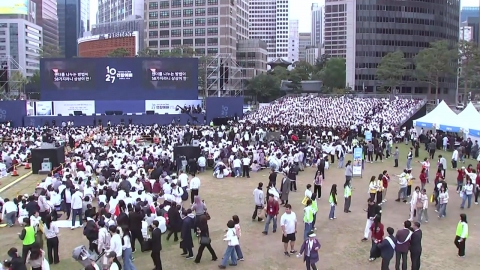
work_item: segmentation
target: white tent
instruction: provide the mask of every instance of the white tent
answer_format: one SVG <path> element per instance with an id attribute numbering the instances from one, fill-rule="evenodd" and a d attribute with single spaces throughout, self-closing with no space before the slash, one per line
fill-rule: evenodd
<path id="1" fill-rule="evenodd" d="M 444 125 L 442 130 L 449 131 L 457 132 L 464 128 L 461 126 L 455 127 L 450 124 L 455 124 L 458 118 L 457 114 L 451 110 L 447 104 L 443 101 L 435 107 L 431 112 L 424 116 L 419 119 L 413 120 L 413 126 L 421 128 L 431 129 L 435 128 L 440 129 L 441 126 Z"/>
<path id="2" fill-rule="evenodd" d="M 466 122 L 464 132 L 467 137 L 473 137 L 472 140 L 480 140 L 480 122 L 477 120 L 480 119 L 480 114 L 471 102 L 465 107 L 465 108 L 458 116 Z"/>

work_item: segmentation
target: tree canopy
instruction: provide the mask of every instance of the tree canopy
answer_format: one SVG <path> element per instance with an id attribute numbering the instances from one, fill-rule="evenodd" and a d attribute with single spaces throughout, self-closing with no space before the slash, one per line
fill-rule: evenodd
<path id="1" fill-rule="evenodd" d="M 394 93 L 394 89 L 399 86 L 402 82 L 402 78 L 405 73 L 405 69 L 408 64 L 404 58 L 403 52 L 399 51 L 394 51 L 396 52 L 389 53 L 382 58 L 380 63 L 377 67 L 376 74 L 378 80 L 382 82 L 384 89 L 390 92 Z"/>
<path id="2" fill-rule="evenodd" d="M 128 50 L 124 48 L 116 48 L 107 55 L 109 57 L 127 57 L 132 56 Z"/>

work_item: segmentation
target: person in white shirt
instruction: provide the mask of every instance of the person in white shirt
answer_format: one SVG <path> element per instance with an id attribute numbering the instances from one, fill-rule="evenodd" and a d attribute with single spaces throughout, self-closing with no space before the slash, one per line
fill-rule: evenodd
<path id="1" fill-rule="evenodd" d="M 118 258 L 122 258 L 123 250 L 122 240 L 121 238 L 120 231 L 118 227 L 114 225 L 110 225 L 108 230 L 111 236 L 110 241 L 110 245 L 109 249 L 107 253 L 113 252 L 117 255 L 116 256 L 113 260 L 118 262 Z"/>
<path id="2" fill-rule="evenodd" d="M 117 253 L 113 251 L 109 251 L 111 252 L 107 253 L 106 257 L 108 261 L 107 265 L 109 265 L 108 269 L 111 270 L 119 270 L 121 265 L 119 261 L 118 262 L 118 257 L 119 257 Z"/>
<path id="3" fill-rule="evenodd" d="M 83 202 L 82 193 L 77 189 L 73 195 L 72 196 L 71 204 L 72 212 L 72 223 L 71 228 L 72 230 L 77 227 L 81 227 L 83 222 L 82 217 Z M 75 220 L 78 215 L 79 219 L 79 226 L 75 226 Z"/>
<path id="4" fill-rule="evenodd" d="M 460 208 L 463 209 L 464 209 L 465 203 L 468 199 L 468 203 L 467 207 L 470 208 L 471 206 L 472 199 L 474 188 L 474 184 L 473 186 L 472 181 L 469 177 L 466 181 L 466 183 L 462 188 L 461 195 L 462 193 L 462 202 Z"/>
<path id="5" fill-rule="evenodd" d="M 204 172 L 206 167 L 206 158 L 204 156 L 200 156 L 198 159 L 198 165 L 200 169 L 200 172 Z"/>
<path id="6" fill-rule="evenodd" d="M 60 262 L 59 257 L 59 241 L 58 237 L 59 233 L 59 229 L 55 222 L 52 222 L 52 219 L 50 215 L 49 215 L 45 218 L 45 222 L 43 226 L 43 231 L 45 235 L 47 244 L 48 256 L 48 260 L 49 264 L 57 264 Z"/>
<path id="7" fill-rule="evenodd" d="M 182 198 L 183 192 L 184 192 L 182 188 L 178 186 L 173 183 L 171 185 L 172 190 L 172 194 L 175 198 L 175 202 L 179 205 L 183 204 L 182 203 Z"/>
<path id="8" fill-rule="evenodd" d="M 183 193 L 188 193 L 187 188 L 188 190 L 188 175 L 182 170 L 180 170 L 180 174 L 177 181 L 179 186 L 183 189 Z"/>
<path id="9" fill-rule="evenodd" d="M 17 209 L 18 211 L 17 206 L 15 202 L 16 199 L 13 200 L 15 201 L 10 201 L 7 197 L 4 201 L 2 211 L 2 220 L 6 220 L 7 226 L 11 227 L 16 223 Z"/>
<path id="10" fill-rule="evenodd" d="M 459 157 L 458 156 L 458 151 L 459 150 L 455 149 L 452 154 L 451 163 L 452 161 L 452 168 L 455 169 L 457 168 L 457 162 Z"/>
<path id="11" fill-rule="evenodd" d="M 124 227 L 123 232 L 123 243 L 122 250 L 123 266 L 125 270 L 136 270 L 136 268 L 134 264 L 133 263 L 132 258 L 131 233 L 129 229 Z"/>
<path id="12" fill-rule="evenodd" d="M 286 203 L 285 208 L 285 213 L 281 216 L 280 223 L 282 230 L 283 235 L 282 236 L 282 241 L 284 244 L 284 252 L 285 256 L 290 256 L 290 254 L 296 253 L 295 248 L 294 250 L 296 237 L 297 227 L 297 220 L 296 215 L 291 209 L 291 205 Z M 290 244 L 290 252 L 289 254 L 288 247 L 289 242 Z"/>
<path id="13" fill-rule="evenodd" d="M 237 156 L 233 161 L 232 163 L 233 165 L 233 170 L 236 178 L 241 176 L 241 172 L 242 162 Z"/>
<path id="14" fill-rule="evenodd" d="M 242 170 L 243 172 L 242 177 L 245 177 L 250 178 L 250 171 L 251 159 L 245 154 L 243 159 L 242 160 Z"/>
<path id="15" fill-rule="evenodd" d="M 231 260 L 231 265 L 237 265 L 237 255 L 235 250 L 235 246 L 239 245 L 239 240 L 235 227 L 235 223 L 233 220 L 229 220 L 227 223 L 228 228 L 225 235 L 223 240 L 227 242 L 227 249 L 223 258 L 218 268 L 225 269 L 226 266 L 229 259 Z"/>
<path id="16" fill-rule="evenodd" d="M 199 189 L 201 185 L 201 182 L 199 178 L 197 177 L 196 176 L 194 172 L 193 172 L 190 174 L 194 177 L 190 180 L 190 186 L 189 186 L 191 194 L 190 193 L 191 199 L 191 204 L 195 203 L 194 202 L 194 197 L 198 195 L 199 195 Z"/>

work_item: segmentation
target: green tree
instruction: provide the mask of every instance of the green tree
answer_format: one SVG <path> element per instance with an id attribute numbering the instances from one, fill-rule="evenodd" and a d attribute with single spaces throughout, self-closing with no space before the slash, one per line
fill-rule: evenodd
<path id="1" fill-rule="evenodd" d="M 36 70 L 32 77 L 28 78 L 28 83 L 32 85 L 36 89 L 40 89 L 40 71 L 38 70 Z"/>
<path id="2" fill-rule="evenodd" d="M 388 91 L 394 94 L 394 89 L 401 84 L 403 75 L 405 74 L 405 69 L 408 64 L 404 58 L 404 53 L 400 51 L 396 51 L 387 54 L 382 58 L 380 63 L 377 68 L 377 73 L 376 73 L 378 80 L 383 83 L 383 88 Z"/>
<path id="3" fill-rule="evenodd" d="M 430 43 L 430 47 L 422 50 L 415 56 L 414 60 L 416 67 L 415 74 L 418 80 L 428 83 L 428 92 L 431 93 L 431 87 L 435 86 L 435 100 L 438 101 L 438 95 L 440 79 L 445 76 L 455 74 L 454 64 L 452 65 L 458 58 L 458 51 L 451 48 L 446 40 L 441 40 Z"/>
<path id="4" fill-rule="evenodd" d="M 293 73 L 297 75 L 302 79 L 300 80 L 310 80 L 311 76 L 312 73 L 314 69 L 312 65 L 305 61 L 299 61 L 295 66 L 295 68 L 290 72 L 291 74 Z"/>
<path id="5" fill-rule="evenodd" d="M 159 57 L 158 51 L 156 50 L 152 50 L 148 48 L 145 49 L 137 52 L 137 57 Z"/>
<path id="6" fill-rule="evenodd" d="M 129 51 L 127 49 L 123 48 L 116 48 L 107 55 L 107 57 L 119 57 L 119 58 L 123 57 L 127 57 L 131 56 Z"/>
<path id="7" fill-rule="evenodd" d="M 275 76 L 270 75 L 266 74 L 261 74 L 248 81 L 246 89 L 246 94 L 254 96 L 258 102 L 269 102 L 281 96 L 280 83 Z"/>
<path id="8" fill-rule="evenodd" d="M 279 83 L 281 80 L 288 80 L 290 74 L 289 70 L 284 67 L 278 66 L 274 68 L 273 71 L 272 71 L 269 73 L 274 76 L 278 79 Z"/>
<path id="9" fill-rule="evenodd" d="M 47 45 L 43 45 L 45 46 L 42 46 L 39 52 L 41 58 L 59 58 L 63 57 L 63 56 L 59 47 L 57 46 Z"/>
<path id="10" fill-rule="evenodd" d="M 480 51 L 477 45 L 473 42 L 461 40 L 458 45 L 459 53 L 459 61 L 461 69 L 459 74 L 460 76 L 460 80 L 459 85 L 463 85 L 464 90 L 463 101 L 465 104 L 468 102 L 467 97 L 468 99 L 469 86 L 474 84 L 473 80 L 480 66 L 479 64 L 480 56 Z"/>
<path id="11" fill-rule="evenodd" d="M 316 59 L 314 67 L 315 71 L 314 69 L 315 72 L 319 72 L 324 69 L 329 58 L 330 58 L 329 55 L 325 54 L 323 54 L 318 58 Z"/>
<path id="12" fill-rule="evenodd" d="M 341 58 L 330 58 L 327 62 L 323 70 L 319 73 L 319 78 L 323 83 L 323 87 L 327 91 L 331 91 L 336 88 L 339 89 L 345 89 L 346 81 L 346 66 L 345 59 Z"/>
<path id="13" fill-rule="evenodd" d="M 295 72 L 291 72 L 289 78 L 289 82 L 286 86 L 293 90 L 294 93 L 301 93 L 302 91 L 302 85 L 301 83 L 302 79 L 300 75 Z"/>

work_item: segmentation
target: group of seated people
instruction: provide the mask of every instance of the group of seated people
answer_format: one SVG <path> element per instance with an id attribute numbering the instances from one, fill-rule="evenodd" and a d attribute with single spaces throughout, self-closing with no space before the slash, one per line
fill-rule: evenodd
<path id="1" fill-rule="evenodd" d="M 393 128 L 401 124 L 409 118 L 423 104 L 424 100 L 396 98 L 392 99 L 384 98 L 365 98 L 345 96 L 335 97 L 323 97 L 311 95 L 303 96 L 285 97 L 260 108 L 256 111 L 246 116 L 245 119 L 253 122 L 267 124 L 273 123 L 284 126 L 320 126 L 349 128 L 354 125 L 363 124 L 366 128 L 379 130 L 381 125 Z"/>

